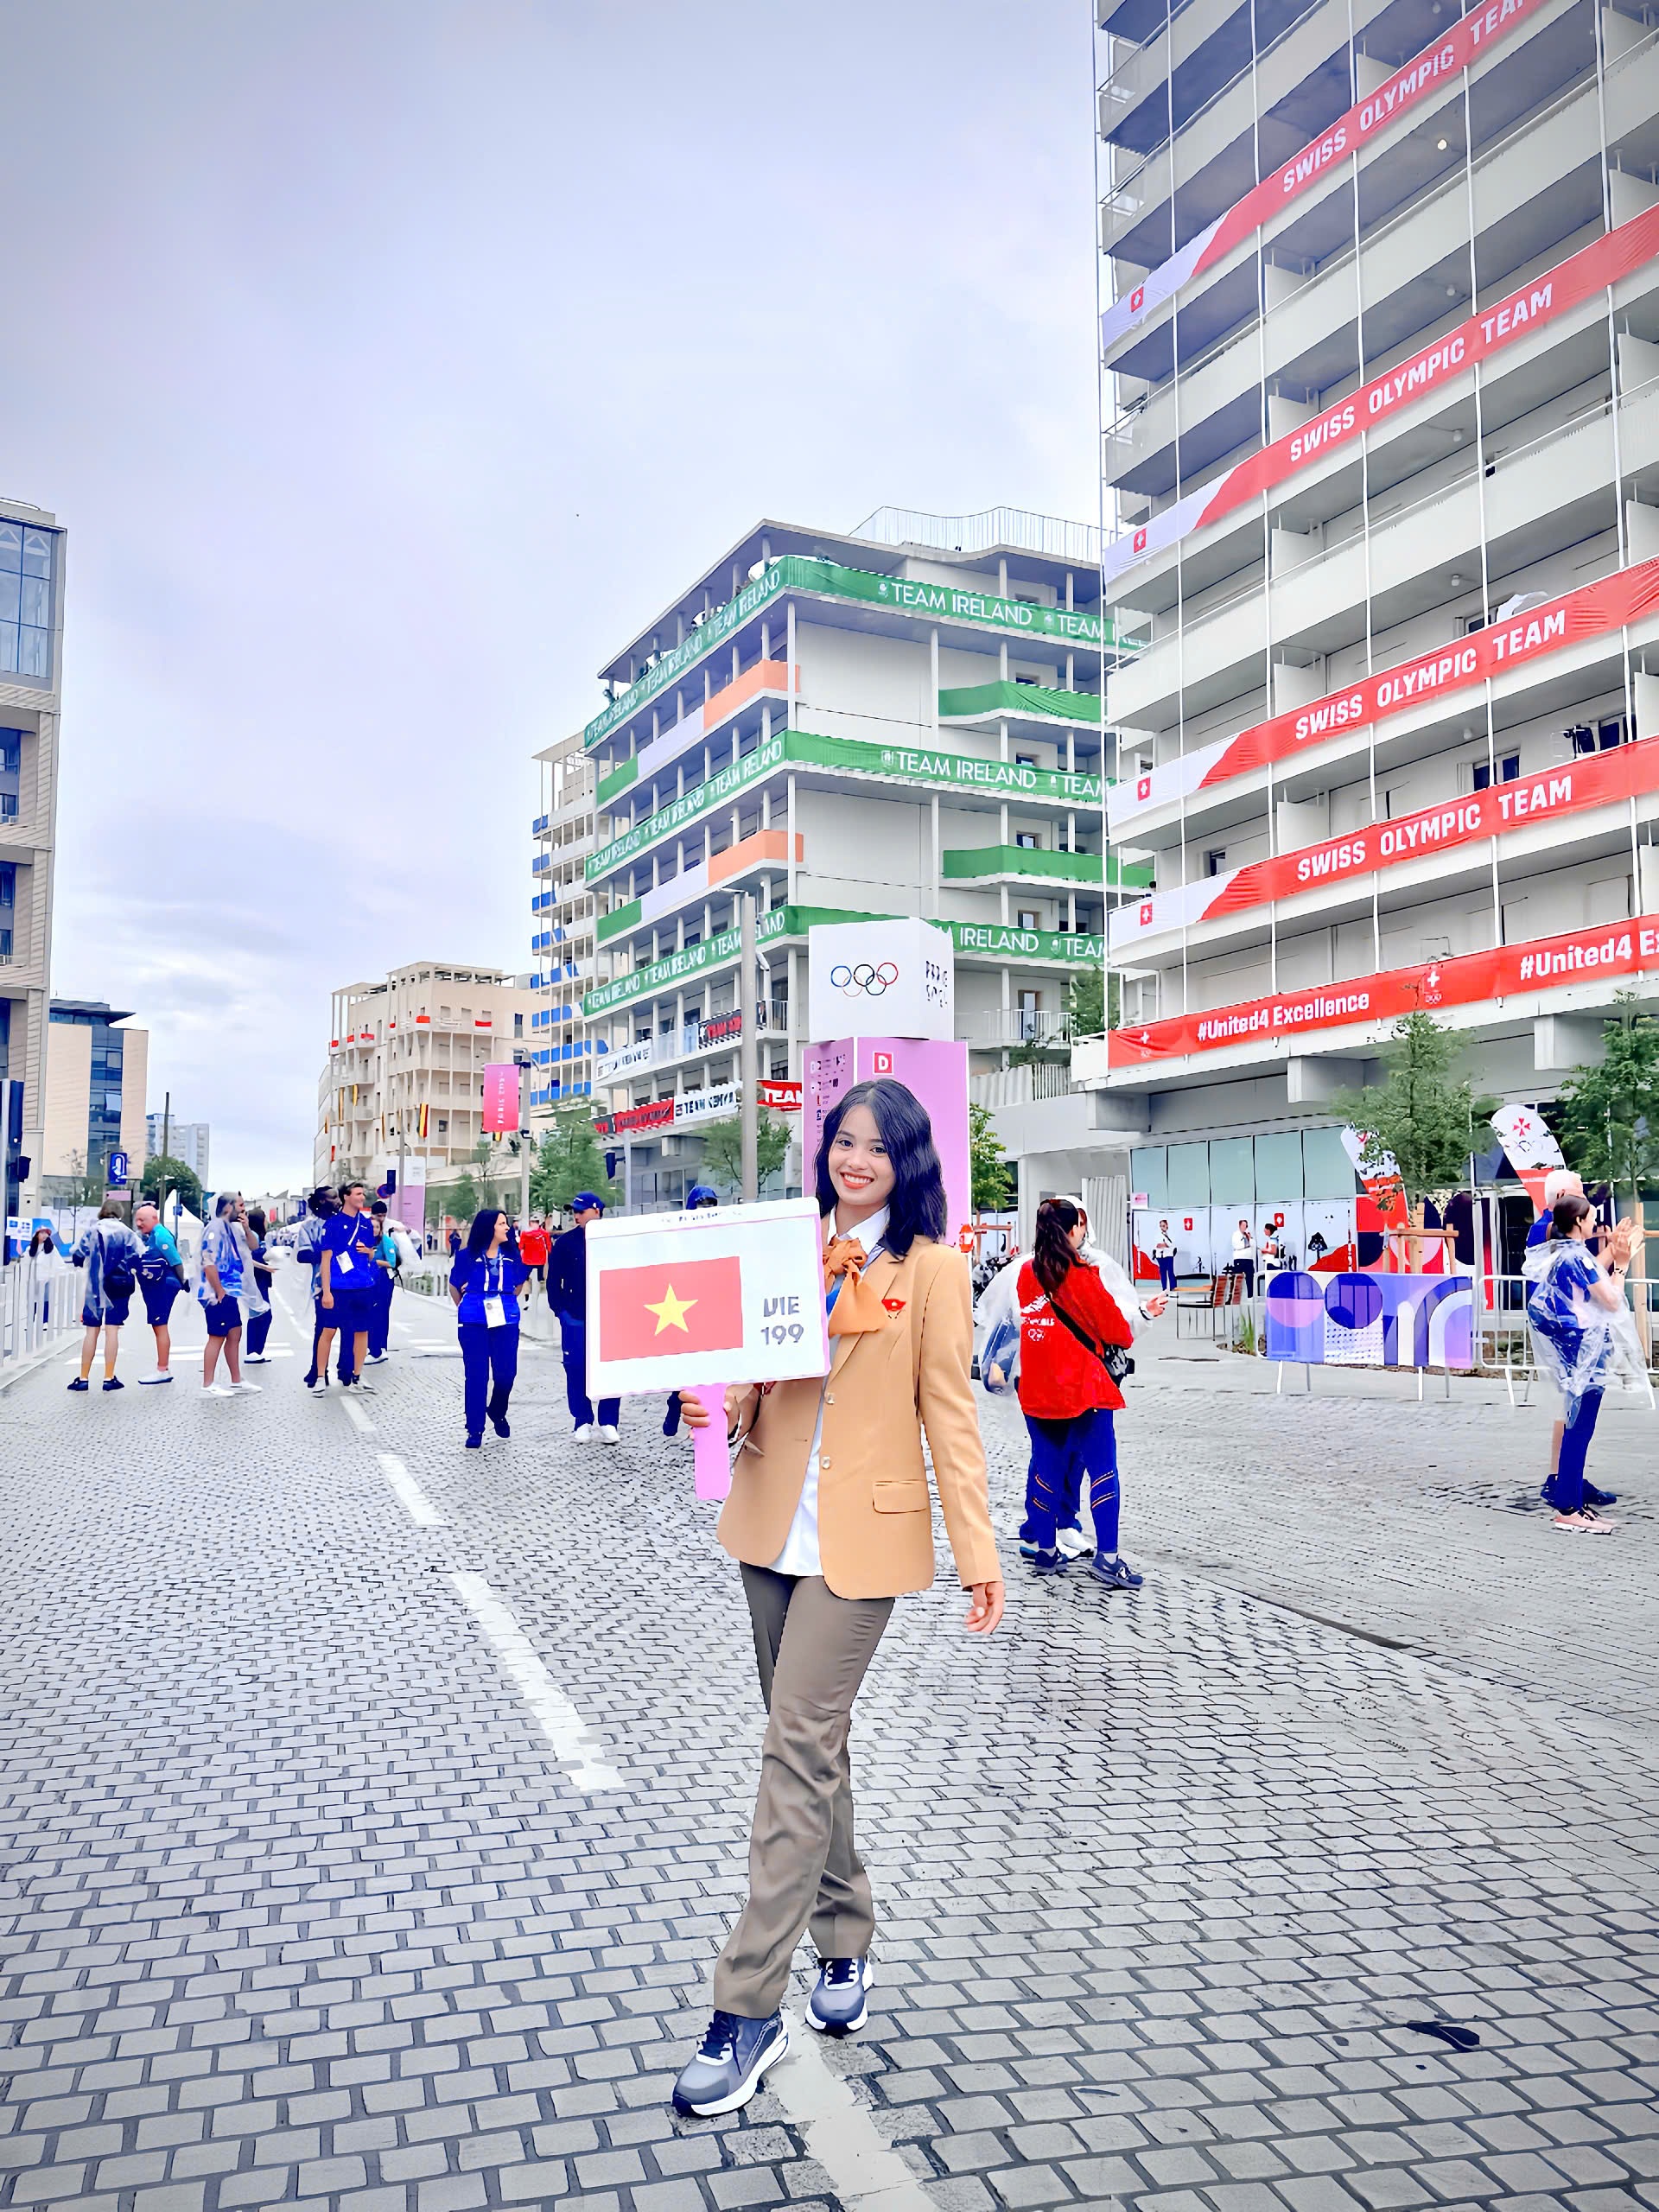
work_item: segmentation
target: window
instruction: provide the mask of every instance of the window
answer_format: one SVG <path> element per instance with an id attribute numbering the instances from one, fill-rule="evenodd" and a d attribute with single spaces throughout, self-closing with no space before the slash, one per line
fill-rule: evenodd
<path id="1" fill-rule="evenodd" d="M 0 907 L 10 908 L 15 905 L 16 891 L 16 866 L 11 863 L 0 863 Z"/>
<path id="2" fill-rule="evenodd" d="M 439 1135 L 444 1135 L 448 1133 L 448 1125 L 447 1117 L 438 1117 L 436 1123 L 437 1131 Z"/>
<path id="3" fill-rule="evenodd" d="M 1520 760 L 1518 753 L 1499 757 L 1498 765 L 1498 780 L 1503 783 L 1517 779 L 1520 774 Z M 1478 760 L 1472 766 L 1472 789 L 1477 792 L 1490 788 L 1492 779 L 1491 762 Z"/>
<path id="4" fill-rule="evenodd" d="M 1212 878 L 1225 870 L 1227 858 L 1226 848 L 1208 849 L 1205 855 L 1206 874 Z"/>
<path id="5" fill-rule="evenodd" d="M 1015 843 L 1018 848 L 1027 849 L 1036 849 L 1039 847 L 1038 833 L 1027 831 L 1017 831 L 1015 835 Z"/>
<path id="6" fill-rule="evenodd" d="M 1014 764 L 1025 766 L 1036 767 L 1039 765 L 1035 754 L 1015 753 Z"/>
<path id="7" fill-rule="evenodd" d="M 522 1038 L 524 1032 L 524 1019 L 522 1012 L 515 1012 L 513 1017 L 513 1034 L 515 1038 Z"/>
<path id="8" fill-rule="evenodd" d="M 1033 931 L 1041 927 L 1038 910 L 1023 909 L 1017 912 L 1017 926 L 1023 930 Z"/>
<path id="9" fill-rule="evenodd" d="M 54 545 L 53 534 L 0 517 L 0 671 L 41 679 L 48 677 Z"/>

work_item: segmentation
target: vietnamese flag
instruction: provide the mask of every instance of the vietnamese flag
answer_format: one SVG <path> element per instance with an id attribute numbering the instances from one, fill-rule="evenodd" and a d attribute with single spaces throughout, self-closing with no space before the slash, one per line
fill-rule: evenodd
<path id="1" fill-rule="evenodd" d="M 600 1344 L 607 1361 L 649 1357 L 665 1353 L 741 1350 L 744 1343 L 740 1259 L 735 1255 L 602 1271 L 600 1275 Z"/>

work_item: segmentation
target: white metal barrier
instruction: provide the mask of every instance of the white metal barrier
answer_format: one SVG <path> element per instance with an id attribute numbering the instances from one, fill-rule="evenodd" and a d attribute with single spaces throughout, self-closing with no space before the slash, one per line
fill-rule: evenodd
<path id="1" fill-rule="evenodd" d="M 55 1338 L 79 1328 L 85 1280 L 79 1270 L 59 1260 L 47 1271 L 22 1258 L 0 1268 L 0 1376 L 46 1349 Z"/>

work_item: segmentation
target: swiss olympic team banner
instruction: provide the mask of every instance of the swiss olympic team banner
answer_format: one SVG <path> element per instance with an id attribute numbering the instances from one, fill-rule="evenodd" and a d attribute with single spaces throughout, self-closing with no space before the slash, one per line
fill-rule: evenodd
<path id="1" fill-rule="evenodd" d="M 1189 282 L 1217 264 L 1287 206 L 1321 182 L 1334 165 L 1359 152 L 1398 119 L 1504 39 L 1543 6 L 1543 0 L 1490 0 L 1490 4 L 1476 9 L 1344 113 L 1325 131 L 1271 174 L 1103 313 L 1101 321 L 1103 346 L 1109 347 Z"/>
<path id="2" fill-rule="evenodd" d="M 1659 738 L 1651 738 L 1407 815 L 1368 825 L 1344 836 L 1247 864 L 1222 874 L 1154 893 L 1121 906 L 1110 918 L 1110 946 L 1114 952 L 1171 929 L 1198 923 L 1409 862 L 1425 855 L 1659 789 Z"/>
<path id="3" fill-rule="evenodd" d="M 1108 794 L 1109 821 L 1114 836 L 1145 812 L 1305 752 L 1327 741 L 1375 724 L 1424 702 L 1471 687 L 1517 665 L 1630 625 L 1659 610 L 1659 557 L 1638 564 L 1355 683 L 1306 707 L 1290 709 L 1112 788 Z"/>
<path id="4" fill-rule="evenodd" d="M 1659 920 L 1647 918 L 1497 949 L 1176 1017 L 1110 1033 L 1108 1065 L 1115 1069 L 1173 1059 L 1261 1039 L 1293 1039 L 1309 1033 L 1395 1020 L 1401 1014 L 1557 988 L 1592 976 L 1624 976 L 1659 968 Z"/>
<path id="5" fill-rule="evenodd" d="M 1106 547 L 1102 568 L 1109 583 L 1181 538 L 1285 482 L 1325 454 L 1357 439 L 1546 323 L 1562 315 L 1659 256 L 1659 207 L 1623 224 L 1355 391 Z"/>

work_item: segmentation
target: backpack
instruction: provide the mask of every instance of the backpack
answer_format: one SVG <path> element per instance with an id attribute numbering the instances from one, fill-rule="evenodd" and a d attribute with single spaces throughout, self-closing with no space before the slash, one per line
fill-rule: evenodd
<path id="1" fill-rule="evenodd" d="M 123 1300 L 130 1299 L 137 1287 L 137 1280 L 130 1258 L 124 1248 L 118 1246 L 112 1255 L 105 1237 L 101 1234 L 97 1236 L 102 1263 L 102 1286 L 104 1295 L 111 1300 Z"/>

